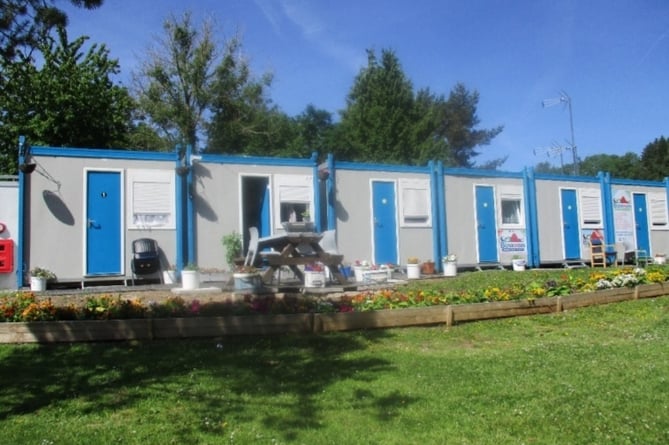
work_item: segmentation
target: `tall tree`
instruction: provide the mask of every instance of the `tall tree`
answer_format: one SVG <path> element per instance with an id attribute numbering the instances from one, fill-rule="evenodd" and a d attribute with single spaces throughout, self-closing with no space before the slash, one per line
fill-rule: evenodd
<path id="1" fill-rule="evenodd" d="M 210 21 L 205 21 L 200 29 L 196 29 L 191 20 L 191 14 L 186 12 L 180 20 L 172 17 L 164 23 L 165 36 L 159 41 L 160 47 L 149 53 L 148 60 L 136 77 L 138 90 L 138 102 L 147 119 L 147 123 L 157 128 L 174 143 L 187 143 L 198 149 L 205 147 L 211 152 L 242 152 L 252 141 L 256 147 L 265 145 L 266 134 L 281 121 L 264 96 L 266 87 L 271 84 L 271 76 L 267 75 L 256 81 L 252 76 L 248 61 L 241 56 L 241 40 L 236 37 L 229 40 L 220 52 L 214 39 L 214 31 Z"/>
<path id="2" fill-rule="evenodd" d="M 598 154 L 587 157 L 580 161 L 579 166 L 579 174 L 585 176 L 595 176 L 600 172 L 608 172 L 614 177 L 618 178 L 637 179 L 641 179 L 642 170 L 639 157 L 636 153 L 628 152 L 622 156 L 606 154 Z M 567 172 L 573 171 L 573 165 L 564 165 Z"/>
<path id="3" fill-rule="evenodd" d="M 341 121 L 342 131 L 345 138 L 343 158 L 376 162 L 411 163 L 413 158 L 411 132 L 414 119 L 413 85 L 405 75 L 396 54 L 390 50 L 382 50 L 380 60 L 372 50 L 367 50 L 368 64 L 357 76 L 347 98 L 347 108 L 342 112 Z"/>
<path id="4" fill-rule="evenodd" d="M 55 7 L 55 0 L 1 0 L 0 5 L 0 58 L 11 60 L 15 58 L 19 50 L 23 49 L 23 54 L 29 54 L 33 48 L 42 43 L 50 34 L 51 30 L 57 27 L 65 27 L 67 23 L 67 15 L 61 10 Z M 104 0 L 70 0 L 70 3 L 78 7 L 92 9 L 101 5 Z"/>
<path id="5" fill-rule="evenodd" d="M 479 99 L 479 92 L 467 90 L 463 84 L 457 84 L 451 91 L 448 99 L 434 94 L 428 89 L 422 89 L 414 94 L 412 83 L 407 79 L 394 52 L 383 50 L 379 61 L 373 51 L 368 51 L 368 65 L 358 74 L 347 98 L 347 107 L 342 113 L 341 126 L 335 131 L 338 147 L 337 154 L 344 159 L 411 164 L 422 164 L 432 159 L 441 160 L 448 166 L 475 167 L 474 159 L 479 153 L 475 147 L 489 144 L 502 130 L 501 126 L 488 130 L 476 128 L 480 122 L 476 112 Z M 504 163 L 504 158 L 486 162 L 484 168 L 495 168 Z"/>
<path id="6" fill-rule="evenodd" d="M 640 161 L 641 167 L 640 171 L 641 179 L 662 180 L 669 175 L 669 141 L 663 136 L 661 136 L 645 147 L 642 152 Z"/>
<path id="7" fill-rule="evenodd" d="M 133 104 L 128 92 L 124 87 L 113 84 L 111 77 L 119 71 L 118 60 L 111 59 L 105 46 L 92 45 L 85 53 L 82 48 L 88 38 L 81 37 L 69 43 L 64 28 L 58 28 L 58 38 L 37 45 L 43 59 L 38 68 L 32 57 L 24 55 L 20 61 L 11 62 L 4 60 L 1 65 L 7 81 L 1 81 L 0 96 L 2 107 L 0 118 L 0 152 L 3 158 L 1 170 L 6 173 L 16 172 L 16 147 L 19 134 L 26 134 L 30 143 L 57 146 L 88 147 L 118 147 L 126 144 Z"/>

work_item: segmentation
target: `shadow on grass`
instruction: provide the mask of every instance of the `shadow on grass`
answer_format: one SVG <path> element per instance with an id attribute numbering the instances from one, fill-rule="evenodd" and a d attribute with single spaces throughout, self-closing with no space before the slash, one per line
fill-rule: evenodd
<path id="1" fill-rule="evenodd" d="M 322 393 L 332 390 L 331 385 L 345 380 L 362 385 L 392 371 L 394 367 L 386 360 L 377 358 L 367 347 L 393 334 L 380 330 L 312 336 L 287 335 L 137 343 L 111 343 L 33 346 L 9 346 L 0 348 L 2 390 L 0 394 L 0 421 L 15 415 L 28 414 L 72 400 L 70 412 L 77 416 L 121 409 L 136 410 L 136 415 L 142 416 L 144 401 L 154 399 L 163 405 L 178 404 L 198 419 L 213 419 L 218 426 L 231 417 L 237 422 L 259 422 L 283 435 L 285 440 L 292 440 L 304 429 L 319 429 L 328 419 L 324 409 L 339 409 L 321 404 Z M 388 422 L 403 408 L 417 401 L 395 390 L 382 394 L 375 394 L 368 390 L 342 389 L 339 385 L 336 400 L 344 397 L 343 403 Z M 191 422 L 178 428 L 183 443 L 191 441 L 197 435 L 220 427 Z"/>

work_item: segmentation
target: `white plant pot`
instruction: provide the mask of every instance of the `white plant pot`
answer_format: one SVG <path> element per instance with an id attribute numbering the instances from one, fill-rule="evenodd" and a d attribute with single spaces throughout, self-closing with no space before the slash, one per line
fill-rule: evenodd
<path id="1" fill-rule="evenodd" d="M 189 270 L 182 270 L 181 274 L 182 280 L 182 288 L 185 290 L 192 290 L 200 288 L 200 282 L 199 271 Z"/>
<path id="2" fill-rule="evenodd" d="M 654 263 L 660 265 L 664 265 L 666 262 L 666 256 L 664 255 L 656 255 L 654 258 Z"/>
<path id="3" fill-rule="evenodd" d="M 257 273 L 238 273 L 233 273 L 234 285 L 235 290 L 240 291 L 256 291 L 262 288 L 262 281 L 260 275 Z"/>
<path id="4" fill-rule="evenodd" d="M 418 264 L 407 264 L 407 278 L 410 279 L 419 279 L 420 277 L 420 265 Z"/>
<path id="5" fill-rule="evenodd" d="M 325 287 L 326 276 L 324 271 L 304 271 L 304 281 L 305 287 L 311 288 L 316 287 Z"/>
<path id="6" fill-rule="evenodd" d="M 353 266 L 354 273 L 356 282 L 363 282 L 365 277 L 364 276 L 364 272 L 369 271 L 371 267 L 365 266 Z"/>
<path id="7" fill-rule="evenodd" d="M 523 259 L 516 259 L 512 260 L 512 267 L 514 271 L 524 271 L 526 268 L 526 261 Z"/>
<path id="8" fill-rule="evenodd" d="M 167 271 L 163 271 L 163 280 L 164 284 L 175 284 L 177 280 L 176 277 L 176 271 L 174 270 L 165 270 Z"/>
<path id="9" fill-rule="evenodd" d="M 445 261 L 447 262 L 443 262 L 443 275 L 448 277 L 452 277 L 457 276 L 457 263 L 454 261 Z"/>
<path id="10" fill-rule="evenodd" d="M 42 292 L 46 290 L 47 279 L 42 277 L 37 277 L 31 276 L 30 279 L 30 287 L 31 291 L 40 292 Z"/>

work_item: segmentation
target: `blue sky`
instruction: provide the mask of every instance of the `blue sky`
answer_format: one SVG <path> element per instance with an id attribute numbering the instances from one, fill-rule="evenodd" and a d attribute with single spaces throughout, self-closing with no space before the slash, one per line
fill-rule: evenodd
<path id="1" fill-rule="evenodd" d="M 122 71 L 120 81 L 126 84 L 162 31 L 164 19 L 190 9 L 197 24 L 204 17 L 213 18 L 221 42 L 238 33 L 256 74 L 271 71 L 275 76 L 270 95 L 274 103 L 291 116 L 301 113 L 309 103 L 336 114 L 345 107 L 345 100 L 357 73 L 366 63 L 366 49 L 394 49 L 415 89 L 428 87 L 434 92 L 446 95 L 458 81 L 480 93 L 478 112 L 481 129 L 504 125 L 504 131 L 482 150 L 477 162 L 509 156 L 501 170 L 516 171 L 546 160 L 559 167 L 560 156 L 546 154 L 551 146 L 567 146 L 570 140 L 569 113 L 564 103 L 545 108 L 541 101 L 559 97 L 562 90 L 571 97 L 575 140 L 580 158 L 602 153 L 621 155 L 630 151 L 640 154 L 646 145 L 661 136 L 669 136 L 669 3 L 665 0 L 464 1 L 424 0 L 254 0 L 107 0 L 99 10 L 87 11 L 66 7 L 70 16 L 69 39 L 88 34 L 94 43 L 106 43 L 113 58 L 119 58 Z M 571 162 L 571 152 L 563 152 L 565 162 Z"/>

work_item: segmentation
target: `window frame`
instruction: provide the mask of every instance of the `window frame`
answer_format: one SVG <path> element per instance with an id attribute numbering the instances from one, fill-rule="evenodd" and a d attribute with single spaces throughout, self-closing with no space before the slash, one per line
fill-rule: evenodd
<path id="1" fill-rule="evenodd" d="M 176 230 L 175 174 L 174 170 L 142 169 L 126 169 L 127 202 L 126 206 L 127 212 L 126 225 L 129 230 Z M 138 222 L 136 215 L 141 214 L 148 216 L 164 215 L 165 222 Z M 140 184 L 147 184 L 143 190 L 138 190 L 136 186 Z M 142 207 L 147 207 L 147 211 L 141 213 Z M 166 204 L 161 202 L 162 199 L 166 200 Z"/>

